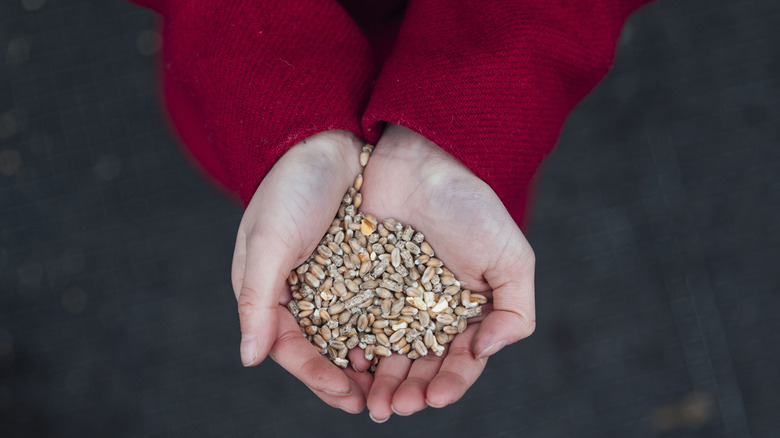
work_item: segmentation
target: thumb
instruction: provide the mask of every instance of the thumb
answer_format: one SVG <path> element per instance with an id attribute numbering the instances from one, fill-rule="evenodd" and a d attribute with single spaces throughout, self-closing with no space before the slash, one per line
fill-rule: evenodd
<path id="1" fill-rule="evenodd" d="M 241 331 L 240 355 L 244 366 L 254 366 L 262 362 L 269 353 L 277 334 L 277 308 L 279 304 L 279 295 L 284 286 L 288 271 L 283 264 L 288 258 L 274 248 L 281 246 L 256 235 L 250 235 L 245 241 L 245 249 L 242 254 L 238 243 L 234 260 L 234 272 L 242 270 L 241 264 L 243 264 L 243 274 L 234 279 L 234 290 L 237 294 L 238 309 Z"/>
<path id="2" fill-rule="evenodd" d="M 525 249 L 520 257 L 508 258 L 513 261 L 501 269 L 485 273 L 485 278 L 493 290 L 493 309 L 480 324 L 479 329 L 474 338 L 472 350 L 477 358 L 489 357 L 497 352 L 507 345 L 518 341 L 531 335 L 535 329 L 536 324 L 534 290 L 534 254 L 526 243 L 527 253 Z"/>

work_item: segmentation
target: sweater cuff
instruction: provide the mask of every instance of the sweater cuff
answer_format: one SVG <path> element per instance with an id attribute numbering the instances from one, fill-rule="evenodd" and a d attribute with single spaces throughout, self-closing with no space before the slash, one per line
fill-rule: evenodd
<path id="1" fill-rule="evenodd" d="M 261 180 L 280 156 L 296 143 L 319 132 L 336 129 L 347 130 L 362 138 L 359 119 L 366 102 L 374 71 L 369 44 L 349 16 L 335 1 L 313 0 L 293 0 L 282 2 L 235 1 L 226 3 L 207 0 L 169 0 L 154 5 L 163 11 L 163 47 L 162 56 L 164 83 L 178 92 L 176 102 L 167 102 L 171 117 L 192 154 L 209 170 L 216 163 L 224 172 L 211 171 L 212 175 L 238 194 L 244 206 L 248 204 Z"/>
<path id="2" fill-rule="evenodd" d="M 363 131 L 369 141 L 376 141 L 385 121 L 410 128 L 432 141 L 457 158 L 494 189 L 517 223 L 521 222 L 529 182 L 545 156 L 552 150 L 567 115 L 607 72 L 613 60 L 618 37 L 625 19 L 638 6 L 638 2 L 606 1 L 539 2 L 530 0 L 507 2 L 485 2 L 477 0 L 456 0 L 442 1 L 412 0 L 392 54 L 379 76 L 362 121 Z"/>

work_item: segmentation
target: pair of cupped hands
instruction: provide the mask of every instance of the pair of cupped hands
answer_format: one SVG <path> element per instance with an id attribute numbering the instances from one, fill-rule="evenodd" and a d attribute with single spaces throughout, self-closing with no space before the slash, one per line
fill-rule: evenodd
<path id="1" fill-rule="evenodd" d="M 372 420 L 382 423 L 393 414 L 409 415 L 429 407 L 443 407 L 459 400 L 485 369 L 487 359 L 507 345 L 529 336 L 535 327 L 534 282 L 534 255 L 528 242 L 493 190 L 452 156 L 421 135 L 400 126 L 388 124 L 364 170 L 357 159 L 364 143 L 351 133 L 336 130 L 319 133 L 295 145 L 280 158 L 260 184 L 246 210 L 239 227 L 232 268 L 232 284 L 237 298 L 242 337 L 239 349 L 244 366 L 258 365 L 267 355 L 301 381 L 326 403 L 356 415 L 368 407 Z M 286 280 L 290 271 L 303 263 L 314 250 L 334 219 L 342 197 L 361 171 L 364 175 L 361 211 L 371 213 L 381 221 L 390 216 L 422 232 L 446 266 L 472 291 L 483 293 L 490 299 L 480 320 L 472 319 L 466 331 L 456 336 L 440 358 L 432 353 L 413 361 L 397 353 L 381 359 L 375 373 L 366 372 L 370 365 L 358 347 L 349 352 L 352 369 L 339 369 L 308 342 L 286 305 L 292 297 Z"/>

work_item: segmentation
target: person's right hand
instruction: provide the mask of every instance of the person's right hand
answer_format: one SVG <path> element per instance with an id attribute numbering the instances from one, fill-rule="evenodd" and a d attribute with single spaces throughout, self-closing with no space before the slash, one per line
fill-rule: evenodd
<path id="1" fill-rule="evenodd" d="M 275 164 L 259 186 L 245 212 L 239 227 L 232 268 L 232 284 L 237 299 L 242 337 L 240 349 L 242 362 L 246 367 L 261 363 L 267 355 L 300 380 L 326 403 L 352 413 L 358 413 L 365 408 L 365 396 L 372 382 L 372 375 L 338 368 L 316 350 L 302 334 L 296 321 L 286 306 L 291 297 L 287 279 L 289 272 L 304 262 L 314 250 L 334 219 L 342 197 L 361 170 L 358 157 L 363 145 L 353 134 L 342 131 L 328 131 L 313 136 L 292 147 Z"/>

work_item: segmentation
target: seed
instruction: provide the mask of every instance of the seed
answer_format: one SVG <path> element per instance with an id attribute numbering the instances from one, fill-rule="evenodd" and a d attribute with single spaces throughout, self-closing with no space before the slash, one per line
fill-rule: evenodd
<path id="1" fill-rule="evenodd" d="M 444 297 L 441 297 L 439 301 L 431 310 L 435 313 L 440 313 L 444 311 L 448 306 L 448 305 Z"/>
<path id="2" fill-rule="evenodd" d="M 391 350 L 382 345 L 377 345 L 374 349 L 374 354 L 378 356 L 380 356 L 387 357 L 391 355 Z"/>
<path id="3" fill-rule="evenodd" d="M 389 342 L 392 344 L 398 342 L 405 334 L 405 329 L 402 328 L 394 332 L 389 338 Z"/>
<path id="4" fill-rule="evenodd" d="M 435 274 L 435 269 L 432 267 L 427 267 L 422 275 L 421 279 L 420 279 L 422 283 L 429 283 L 432 278 Z"/>
<path id="5" fill-rule="evenodd" d="M 360 283 L 359 287 L 361 290 L 374 289 L 378 286 L 378 282 L 375 280 L 368 280 Z"/>
<path id="6" fill-rule="evenodd" d="M 329 258 L 333 255 L 333 251 L 328 247 L 324 245 L 321 245 L 317 247 L 317 251 L 321 256 L 325 258 Z"/>
<path id="7" fill-rule="evenodd" d="M 314 344 L 319 347 L 323 349 L 326 348 L 327 344 L 323 337 L 319 334 L 315 334 L 312 339 Z"/>
<path id="8" fill-rule="evenodd" d="M 418 318 L 420 323 L 423 327 L 427 327 L 429 325 L 431 321 L 429 313 L 427 311 L 423 311 L 418 313 Z"/>
<path id="9" fill-rule="evenodd" d="M 367 329 L 368 325 L 368 318 L 365 314 L 361 314 L 358 319 L 357 324 L 357 330 L 361 332 L 365 331 Z"/>
<path id="10" fill-rule="evenodd" d="M 421 311 L 427 311 L 428 308 L 426 304 L 423 300 L 423 299 L 418 296 L 414 296 L 416 297 L 411 297 L 411 303 L 413 306 Z"/>
<path id="11" fill-rule="evenodd" d="M 401 315 L 410 316 L 416 315 L 418 313 L 418 309 L 414 307 L 410 306 L 405 306 L 400 310 Z"/>
<path id="12" fill-rule="evenodd" d="M 388 218 L 383 221 L 383 224 L 388 230 L 393 231 L 399 231 L 396 227 L 400 224 L 395 219 L 391 218 Z"/>
<path id="13" fill-rule="evenodd" d="M 321 280 L 325 280 L 325 271 L 319 264 L 315 263 L 313 263 L 309 268 L 309 272 L 303 275 L 305 275 L 310 274 Z M 315 287 L 317 286 L 313 286 L 311 287 Z"/>
<path id="14" fill-rule="evenodd" d="M 392 350 L 399 352 L 403 348 L 409 344 L 403 336 L 401 339 L 392 345 Z"/>
<path id="15" fill-rule="evenodd" d="M 399 313 L 404 306 L 404 301 L 403 299 L 399 299 L 395 301 L 394 301 L 391 308 L 390 313 L 392 314 Z"/>
<path id="16" fill-rule="evenodd" d="M 308 301 L 300 301 L 297 303 L 297 307 L 301 310 L 312 310 L 314 309 L 314 305 L 312 302 Z"/>
<path id="17" fill-rule="evenodd" d="M 427 348 L 425 344 L 422 340 L 418 339 L 416 339 L 413 343 L 414 349 L 421 357 L 427 355 Z"/>
<path id="18" fill-rule="evenodd" d="M 442 293 L 445 295 L 451 296 L 457 294 L 458 290 L 459 292 L 459 287 L 456 285 L 450 285 L 444 289 Z"/>
<path id="19" fill-rule="evenodd" d="M 389 338 L 382 332 L 376 334 L 376 339 L 379 344 L 388 346 L 390 345 Z"/>
<path id="20" fill-rule="evenodd" d="M 320 328 L 320 334 L 325 341 L 329 341 L 331 338 L 331 330 L 326 326 L 324 326 Z"/>
<path id="21" fill-rule="evenodd" d="M 370 153 L 371 152 L 366 151 L 362 151 L 359 157 L 359 161 L 361 166 L 364 167 L 367 165 L 369 159 Z"/>
<path id="22" fill-rule="evenodd" d="M 370 235 L 375 230 L 374 225 L 370 222 L 364 219 L 361 223 L 360 228 L 361 233 L 366 236 Z"/>
<path id="23" fill-rule="evenodd" d="M 463 333 L 465 330 L 467 326 L 467 320 L 464 316 L 459 316 L 457 320 L 457 329 L 458 333 Z"/>
<path id="24" fill-rule="evenodd" d="M 451 325 L 447 325 L 442 328 L 442 332 L 448 335 L 453 335 L 458 333 L 458 327 Z"/>
<path id="25" fill-rule="evenodd" d="M 394 297 L 392 293 L 386 289 L 382 287 L 377 287 L 375 290 L 377 296 L 384 299 L 390 298 Z"/>
<path id="26" fill-rule="evenodd" d="M 469 308 L 465 309 L 462 316 L 466 318 L 470 318 L 482 315 L 482 307 L 476 307 L 472 308 Z"/>
<path id="27" fill-rule="evenodd" d="M 332 305 L 328 308 L 328 313 L 332 315 L 336 315 L 341 313 L 346 308 L 344 303 L 342 301 L 338 301 Z"/>
<path id="28" fill-rule="evenodd" d="M 397 268 L 401 263 L 401 250 L 397 247 L 396 247 L 392 250 L 391 255 L 391 260 L 393 267 Z"/>
<path id="29" fill-rule="evenodd" d="M 452 315 L 448 314 L 438 314 L 436 318 L 437 322 L 439 322 L 443 324 L 448 325 L 452 324 L 455 320 L 455 319 Z"/>
<path id="30" fill-rule="evenodd" d="M 480 294 L 471 294 L 471 298 L 472 302 L 476 302 L 478 304 L 483 304 L 487 303 L 487 299 L 484 295 Z"/>
<path id="31" fill-rule="evenodd" d="M 439 268 L 442 266 L 442 262 L 438 258 L 432 257 L 431 256 L 425 264 L 430 267 Z"/>
<path id="32" fill-rule="evenodd" d="M 463 306 L 468 305 L 471 301 L 471 291 L 467 289 L 464 289 L 461 293 L 460 301 L 465 305 Z"/>
<path id="33" fill-rule="evenodd" d="M 405 321 L 400 321 L 396 323 L 391 325 L 391 329 L 394 331 L 406 328 L 408 325 L 409 324 Z"/>

